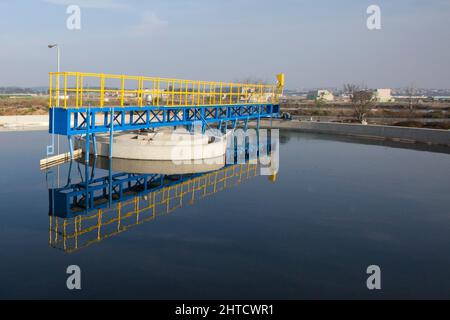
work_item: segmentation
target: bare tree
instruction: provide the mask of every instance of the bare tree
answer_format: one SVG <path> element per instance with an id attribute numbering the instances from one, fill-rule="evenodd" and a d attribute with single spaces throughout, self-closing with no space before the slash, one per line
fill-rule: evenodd
<path id="1" fill-rule="evenodd" d="M 373 104 L 374 99 L 373 98 L 373 92 L 368 90 L 359 90 L 361 91 L 354 92 L 353 95 L 352 102 L 355 116 L 358 121 L 362 123 L 364 119 L 370 110 Z"/>
<path id="2" fill-rule="evenodd" d="M 360 87 L 354 84 L 346 83 L 348 84 L 344 84 L 343 90 L 345 94 L 349 95 L 350 99 L 352 99 L 353 93 L 360 90 Z"/>
<path id="3" fill-rule="evenodd" d="M 362 123 L 370 110 L 372 106 L 374 101 L 373 92 L 366 89 L 362 89 L 358 86 L 354 84 L 344 84 L 344 91 L 349 97 L 354 111 L 354 115 L 357 120 Z"/>

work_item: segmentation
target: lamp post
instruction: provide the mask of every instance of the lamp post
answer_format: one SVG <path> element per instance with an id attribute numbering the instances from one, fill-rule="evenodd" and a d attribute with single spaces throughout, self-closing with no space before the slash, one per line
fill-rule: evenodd
<path id="1" fill-rule="evenodd" d="M 57 88 L 56 93 L 57 91 L 56 107 L 59 107 L 60 97 L 59 87 L 60 71 L 60 48 L 58 44 L 49 44 L 48 47 L 49 49 L 56 48 L 57 50 L 57 81 L 56 79 Z M 59 155 L 60 149 L 60 143 L 59 134 L 57 137 L 57 151 Z M 53 110 L 53 116 L 52 118 L 53 124 L 52 124 L 53 132 L 55 128 L 54 123 L 54 108 L 52 108 Z M 59 188 L 59 167 L 58 165 L 57 176 L 57 184 Z M 54 142 L 53 145 L 52 150 L 54 147 Z M 52 135 L 54 135 L 54 132 L 53 133 L 52 131 Z"/>
<path id="2" fill-rule="evenodd" d="M 56 47 L 57 51 L 57 68 L 58 76 L 57 74 L 58 80 L 57 82 L 59 87 L 59 82 L 60 64 L 60 46 L 59 48 L 58 44 L 50 44 L 49 43 L 48 48 L 51 49 Z M 59 93 L 59 89 L 57 92 L 58 96 L 56 102 L 56 106 L 59 107 L 59 98 L 60 100 Z"/>

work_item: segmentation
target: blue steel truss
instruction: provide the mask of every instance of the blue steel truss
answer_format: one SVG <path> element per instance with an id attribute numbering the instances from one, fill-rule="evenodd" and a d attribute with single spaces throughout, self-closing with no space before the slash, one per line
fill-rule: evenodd
<path id="1" fill-rule="evenodd" d="M 196 106 L 172 106 L 168 107 L 154 106 L 144 106 L 115 107 L 69 108 L 51 108 L 49 114 L 50 115 L 49 128 L 50 133 L 68 136 L 86 134 L 106 133 L 112 131 L 119 131 L 136 130 L 168 126 L 190 126 L 200 124 L 204 127 L 212 123 L 216 123 L 219 127 L 226 126 L 231 122 L 235 126 L 237 121 L 243 121 L 247 124 L 251 120 L 257 120 L 259 125 L 259 119 L 264 118 L 279 117 L 280 106 L 276 104 L 238 104 L 236 105 Z"/>

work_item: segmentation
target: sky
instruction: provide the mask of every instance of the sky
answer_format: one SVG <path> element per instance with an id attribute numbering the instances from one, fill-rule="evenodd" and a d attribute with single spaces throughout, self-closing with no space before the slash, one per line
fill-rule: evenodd
<path id="1" fill-rule="evenodd" d="M 328 87 L 341 88 L 344 83 L 362 84 L 372 88 L 393 87 L 450 88 L 450 0 L 340 0 L 147 0 L 0 0 L 0 86 L 46 86 L 48 81 L 48 72 L 56 70 L 56 50 L 47 48 L 48 43 L 58 43 L 61 49 L 61 70 L 69 71 L 110 73 L 218 81 L 234 81 L 250 78 L 274 82 L 276 73 L 286 73 L 286 87 L 290 89 Z M 369 30 L 366 25 L 368 7 L 374 4 L 381 8 L 381 30 Z M 65 24 L 69 16 L 66 12 L 68 5 L 78 5 L 81 10 L 81 29 L 69 30 Z"/>

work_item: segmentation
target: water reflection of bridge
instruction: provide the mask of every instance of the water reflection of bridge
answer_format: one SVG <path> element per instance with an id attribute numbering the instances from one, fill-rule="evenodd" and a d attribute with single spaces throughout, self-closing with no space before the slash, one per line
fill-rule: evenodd
<path id="1" fill-rule="evenodd" d="M 259 174 L 270 175 L 269 179 L 274 181 L 278 168 L 278 141 L 272 135 L 270 139 L 250 139 L 242 145 L 236 143 L 227 149 L 226 155 L 217 162 L 194 162 L 189 164 L 157 161 L 139 161 L 97 157 L 91 158 L 92 162 L 80 164 L 72 160 L 69 165 L 67 184 L 60 188 L 58 179 L 58 187 L 49 189 L 49 245 L 69 253 L 118 234 L 138 225 L 174 211 L 187 204 L 192 204 L 198 200 L 235 186 Z M 72 168 L 77 165 L 81 182 L 72 183 Z M 107 170 L 107 175 L 97 176 L 96 169 Z M 84 166 L 84 176 L 82 172 L 80 166 Z"/>
<path id="2" fill-rule="evenodd" d="M 117 235 L 138 225 L 155 219 L 159 216 L 168 214 L 187 204 L 192 204 L 196 201 L 237 185 L 249 179 L 258 175 L 258 164 L 247 163 L 228 166 L 210 173 L 187 176 L 172 177 L 173 181 L 166 177 L 166 183 L 151 187 L 151 182 L 147 179 L 147 189 L 145 189 L 143 181 L 151 175 L 135 175 L 133 181 L 142 181 L 127 189 L 127 196 L 110 207 L 104 205 L 103 201 L 94 202 L 92 211 L 88 213 L 75 205 L 70 206 L 68 211 L 60 211 L 50 212 L 50 229 L 49 242 L 51 246 L 69 253 L 83 248 L 107 238 Z"/>

